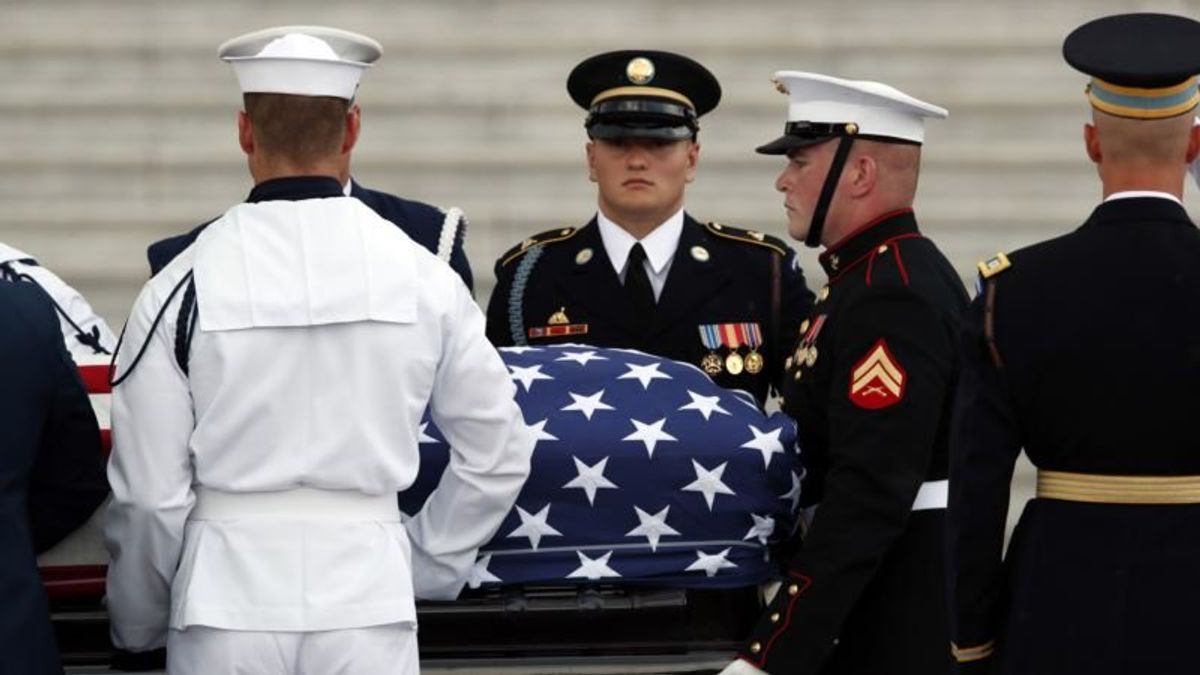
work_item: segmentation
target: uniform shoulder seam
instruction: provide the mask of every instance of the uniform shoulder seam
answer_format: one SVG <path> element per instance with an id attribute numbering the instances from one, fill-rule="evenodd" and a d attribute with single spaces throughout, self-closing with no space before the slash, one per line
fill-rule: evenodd
<path id="1" fill-rule="evenodd" d="M 788 254 L 788 246 L 783 240 L 759 231 L 742 229 L 716 222 L 709 222 L 704 225 L 707 232 L 712 235 L 721 238 L 762 247 L 769 249 L 783 256 Z"/>
<path id="2" fill-rule="evenodd" d="M 521 257 L 532 248 L 565 241 L 573 237 L 580 229 L 572 227 L 565 227 L 542 232 L 525 239 L 519 244 L 510 249 L 501 257 L 499 266 L 504 267 Z"/>

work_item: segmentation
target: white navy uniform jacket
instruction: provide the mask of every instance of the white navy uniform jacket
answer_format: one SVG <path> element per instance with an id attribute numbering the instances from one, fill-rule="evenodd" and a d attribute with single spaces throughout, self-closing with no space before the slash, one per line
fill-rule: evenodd
<path id="1" fill-rule="evenodd" d="M 108 604 L 115 645 L 135 652 L 164 645 L 168 631 L 194 625 L 255 631 L 317 631 L 415 621 L 414 597 L 453 599 L 462 587 L 479 547 L 492 536 L 511 507 L 528 473 L 534 438 L 513 399 L 514 387 L 502 360 L 484 336 L 483 317 L 460 278 L 444 263 L 357 200 L 343 196 L 336 180 L 309 177 L 267 181 L 205 230 L 193 244 L 146 284 L 133 308 L 118 361 L 114 403 L 114 448 L 108 471 L 114 494 L 104 530 L 112 561 L 108 574 Z M 392 495 L 410 485 L 418 474 L 420 423 L 425 405 L 453 448 L 450 466 L 422 512 L 403 523 L 275 513 L 216 520 L 189 518 L 199 492 L 268 493 L 306 487 L 343 494 Z M 192 272 L 197 315 L 185 373 L 175 353 L 179 309 Z"/>
<path id="2" fill-rule="evenodd" d="M 0 242 L 0 266 L 7 268 L 0 276 L 16 280 L 23 276 L 40 286 L 60 309 L 57 313 L 65 345 L 77 363 L 94 361 L 108 363 L 107 355 L 100 359 L 93 358 L 98 354 L 110 354 L 115 348 L 116 338 L 104 320 L 98 316 L 81 294 L 52 272 L 38 264 L 33 256 Z M 80 332 L 89 335 L 95 335 L 99 350 L 79 340 L 75 335 Z"/>

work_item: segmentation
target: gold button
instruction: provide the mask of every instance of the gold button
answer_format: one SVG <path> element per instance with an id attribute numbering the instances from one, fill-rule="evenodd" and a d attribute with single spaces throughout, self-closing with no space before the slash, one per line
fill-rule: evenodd
<path id="1" fill-rule="evenodd" d="M 877 250 L 877 254 L 882 254 L 886 253 L 888 249 L 888 245 L 881 245 Z"/>
<path id="2" fill-rule="evenodd" d="M 788 589 L 788 595 L 794 596 L 798 594 L 800 589 L 797 584 L 791 584 Z"/>
<path id="3" fill-rule="evenodd" d="M 794 361 L 793 357 L 789 356 L 785 361 L 785 369 L 791 369 L 794 362 Z"/>
<path id="4" fill-rule="evenodd" d="M 750 648 L 750 652 L 753 654 L 757 654 L 762 651 L 762 647 L 761 643 L 756 641 L 756 642 L 751 643 Z"/>
<path id="5" fill-rule="evenodd" d="M 819 291 L 818 298 L 821 302 L 822 301 L 826 300 L 829 296 L 830 291 L 828 286 L 825 286 Z"/>
<path id="6" fill-rule="evenodd" d="M 780 619 L 781 618 L 779 613 L 772 613 L 770 616 L 770 621 L 773 623 L 778 623 Z"/>
<path id="7" fill-rule="evenodd" d="M 796 370 L 794 376 L 794 380 L 798 381 L 801 380 L 803 371 L 801 370 Z"/>
<path id="8" fill-rule="evenodd" d="M 799 331 L 801 335 L 807 332 L 810 326 L 810 321 L 807 319 L 805 319 L 800 326 Z"/>

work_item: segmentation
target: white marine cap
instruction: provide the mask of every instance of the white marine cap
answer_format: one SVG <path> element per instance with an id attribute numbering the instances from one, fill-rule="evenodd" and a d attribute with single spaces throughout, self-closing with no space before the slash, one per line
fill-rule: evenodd
<path id="1" fill-rule="evenodd" d="M 243 93 L 274 93 L 307 96 L 328 96 L 352 100 L 363 72 L 382 56 L 382 46 L 373 39 L 351 32 L 322 26 L 282 26 L 253 32 L 229 40 L 218 48 L 218 56 L 233 67 Z"/>
<path id="2" fill-rule="evenodd" d="M 926 117 L 947 118 L 948 110 L 910 96 L 889 85 L 870 81 L 848 80 L 819 74 L 795 71 L 777 71 L 774 77 L 777 89 L 789 96 L 787 123 L 784 136 L 756 149 L 763 154 L 784 154 L 793 149 L 823 142 L 835 137 L 850 135 L 868 139 L 901 141 L 921 144 L 924 139 L 924 121 Z"/>

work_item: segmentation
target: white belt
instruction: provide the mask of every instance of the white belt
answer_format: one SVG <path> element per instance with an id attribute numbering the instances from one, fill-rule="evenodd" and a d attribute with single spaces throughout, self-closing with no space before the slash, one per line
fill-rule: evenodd
<path id="1" fill-rule="evenodd" d="M 299 488 L 268 492 L 227 492 L 194 485 L 196 502 L 188 518 L 195 520 L 233 520 L 249 518 L 294 518 L 322 520 L 400 522 L 400 515 L 396 494 L 368 495 L 354 490 L 329 490 L 310 488 Z"/>
<path id="2" fill-rule="evenodd" d="M 946 509 L 948 501 L 948 478 L 943 480 L 931 481 L 922 483 L 912 506 L 912 511 L 939 509 Z"/>

